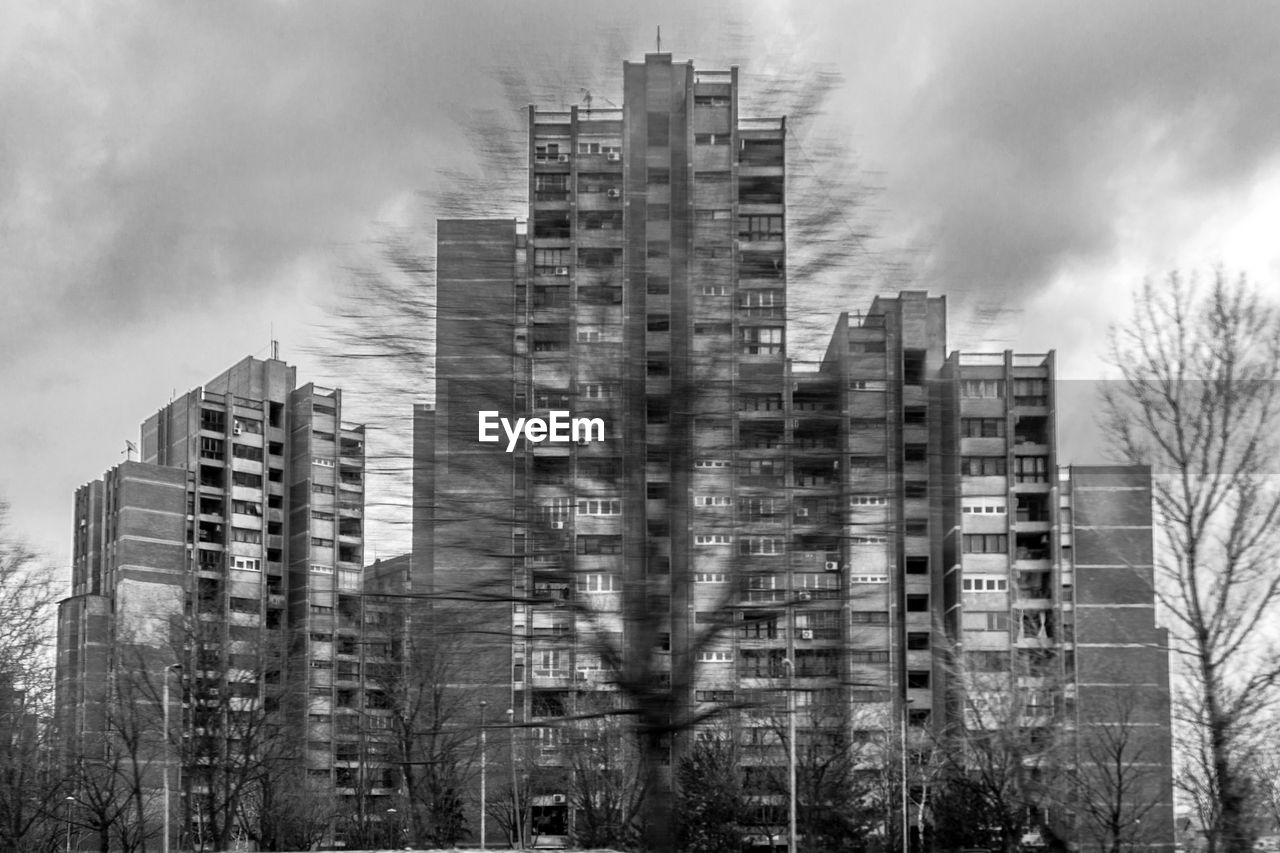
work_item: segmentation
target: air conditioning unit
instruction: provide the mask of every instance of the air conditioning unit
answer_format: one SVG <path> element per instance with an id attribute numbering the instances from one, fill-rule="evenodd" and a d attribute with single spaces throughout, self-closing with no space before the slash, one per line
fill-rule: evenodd
<path id="1" fill-rule="evenodd" d="M 555 276 L 569 276 L 569 267 L 555 267 Z"/>
<path id="2" fill-rule="evenodd" d="M 801 518 L 809 516 L 809 509 L 806 507 L 798 507 L 795 511 L 796 517 Z"/>
<path id="3" fill-rule="evenodd" d="M 558 805 L 567 803 L 566 795 L 560 794 L 553 794 L 551 799 L 553 804 Z"/>
<path id="4" fill-rule="evenodd" d="M 243 431 L 243 426 L 240 422 L 236 422 L 233 427 L 233 435 L 241 435 Z"/>
<path id="5" fill-rule="evenodd" d="M 551 528 L 557 530 L 561 530 L 565 528 L 565 521 L 551 521 Z"/>
<path id="6" fill-rule="evenodd" d="M 824 567 L 826 571 L 839 571 L 840 567 L 839 563 L 835 561 L 826 561 Z"/>
<path id="7" fill-rule="evenodd" d="M 813 629 L 799 629 L 799 638 L 803 640 L 813 640 Z"/>
<path id="8" fill-rule="evenodd" d="M 606 191 L 607 197 L 611 199 L 619 199 L 621 196 L 621 191 L 616 188 L 611 188 Z"/>
<path id="9" fill-rule="evenodd" d="M 557 162 L 562 163 L 569 163 L 569 155 L 565 154 L 560 154 L 557 158 Z"/>
<path id="10" fill-rule="evenodd" d="M 608 152 L 606 156 L 608 162 L 620 162 L 621 158 L 620 153 L 616 152 Z"/>

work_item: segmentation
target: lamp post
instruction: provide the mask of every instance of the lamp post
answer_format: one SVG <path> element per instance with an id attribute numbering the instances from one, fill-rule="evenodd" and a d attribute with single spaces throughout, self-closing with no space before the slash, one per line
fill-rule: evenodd
<path id="1" fill-rule="evenodd" d="M 75 797 L 68 795 L 64 800 L 65 805 L 66 833 L 66 849 L 67 853 L 71 853 L 71 806 L 76 802 Z"/>
<path id="2" fill-rule="evenodd" d="M 386 809 L 387 819 L 387 840 L 388 848 L 393 849 L 395 848 L 394 822 L 397 811 L 394 807 Z"/>
<path id="3" fill-rule="evenodd" d="M 163 853 L 170 853 L 171 834 L 170 827 L 170 754 L 169 741 L 170 735 L 169 680 L 170 672 L 180 670 L 183 666 L 179 663 L 174 663 L 165 667 L 163 674 L 162 699 L 164 755 L 163 778 L 163 834 L 162 849 Z"/>
<path id="4" fill-rule="evenodd" d="M 488 702 L 482 699 L 479 703 L 480 713 L 480 811 L 479 820 L 480 850 L 486 850 L 486 834 L 487 782 L 486 764 L 487 752 L 487 735 L 485 725 L 485 715 Z"/>
<path id="5" fill-rule="evenodd" d="M 787 671 L 788 758 L 788 853 L 796 853 L 797 812 L 796 769 L 796 734 L 795 723 L 794 662 L 789 658 L 784 658 L 782 662 Z"/>
<path id="6" fill-rule="evenodd" d="M 523 821 L 520 809 L 520 803 L 516 762 L 516 751 L 514 727 L 514 709 L 508 708 L 506 712 L 510 736 L 510 755 L 513 813 L 513 835 L 517 850 L 523 848 Z"/>

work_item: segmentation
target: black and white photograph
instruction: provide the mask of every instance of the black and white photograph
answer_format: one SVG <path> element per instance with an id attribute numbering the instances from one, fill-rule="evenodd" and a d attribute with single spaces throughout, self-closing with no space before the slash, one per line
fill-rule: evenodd
<path id="1" fill-rule="evenodd" d="M 1271 3 L 750 0 L 695 2 L 11 0 L 0 4 L 0 853 L 257 853 L 532 850 L 602 853 L 1242 853 L 1280 850 L 1280 6 Z"/>

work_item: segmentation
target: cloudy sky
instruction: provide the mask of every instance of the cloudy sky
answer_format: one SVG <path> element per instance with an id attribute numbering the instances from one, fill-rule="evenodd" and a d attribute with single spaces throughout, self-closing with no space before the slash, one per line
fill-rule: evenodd
<path id="1" fill-rule="evenodd" d="M 744 112 L 788 115 L 793 312 L 821 330 L 836 311 L 862 308 L 876 291 L 921 288 L 947 294 L 953 318 L 950 348 L 1058 349 L 1062 376 L 1097 378 L 1108 323 L 1123 319 L 1128 291 L 1145 276 L 1223 265 L 1280 286 L 1280 7 L 1269 3 L 730 3 L 460 3 L 98 3 L 12 0 L 0 9 L 0 493 L 12 505 L 10 522 L 60 567 L 68 562 L 73 490 L 117 462 L 146 415 L 248 354 L 266 355 L 272 334 L 305 379 L 374 390 L 348 398 L 356 416 L 374 423 L 401 416 L 430 393 L 425 380 L 365 381 L 362 366 L 323 355 L 341 333 L 362 269 L 378 269 L 377 243 L 391 233 L 429 255 L 437 215 L 520 215 L 522 122 L 526 104 L 620 103 L 621 63 L 651 50 L 660 24 L 663 50 L 708 69 L 740 65 Z M 395 553 L 397 533 L 390 528 L 377 553 Z"/>

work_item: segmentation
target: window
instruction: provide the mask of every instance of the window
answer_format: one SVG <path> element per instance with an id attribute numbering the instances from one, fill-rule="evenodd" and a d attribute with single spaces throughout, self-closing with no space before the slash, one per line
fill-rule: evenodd
<path id="1" fill-rule="evenodd" d="M 849 652 L 849 660 L 853 663 L 887 663 L 889 659 L 889 652 L 886 650 L 856 650 Z"/>
<path id="2" fill-rule="evenodd" d="M 782 327 L 752 327 L 748 324 L 748 327 L 742 327 L 742 351 L 748 355 L 776 355 L 782 351 Z"/>
<path id="3" fill-rule="evenodd" d="M 738 239 L 746 241 L 779 240 L 784 239 L 784 224 L 782 215 L 745 215 L 739 217 L 739 224 Z"/>
<path id="4" fill-rule="evenodd" d="M 924 425 L 927 421 L 927 408 L 919 406 L 905 406 L 903 413 L 903 423 L 907 425 Z"/>
<path id="5" fill-rule="evenodd" d="M 232 513 L 261 517 L 261 507 L 259 503 L 255 501 L 232 500 Z"/>
<path id="6" fill-rule="evenodd" d="M 1043 483 L 1048 481 L 1047 468 L 1047 456 L 1016 456 L 1015 463 L 1016 483 Z"/>
<path id="7" fill-rule="evenodd" d="M 201 437 L 200 444 L 200 455 L 206 459 L 220 460 L 224 459 L 224 442 L 219 439 L 208 437 Z"/>
<path id="8" fill-rule="evenodd" d="M 647 243 L 646 254 L 648 258 L 667 258 L 670 254 L 670 245 L 669 241 L 661 240 L 656 241 L 650 241 Z"/>
<path id="9" fill-rule="evenodd" d="M 1007 591 L 1008 587 L 1007 577 L 979 576 L 969 576 L 962 579 L 962 590 L 966 592 L 1002 592 Z"/>
<path id="10" fill-rule="evenodd" d="M 1018 406 L 1047 406 L 1047 382 L 1043 379 L 1014 379 L 1013 384 L 1014 404 Z"/>
<path id="11" fill-rule="evenodd" d="M 332 538 L 312 537 L 311 544 L 316 547 L 332 548 L 334 543 Z"/>
<path id="12" fill-rule="evenodd" d="M 333 468 L 335 464 L 333 458 L 319 457 L 314 457 L 312 460 L 313 465 L 321 467 Z"/>
<path id="13" fill-rule="evenodd" d="M 697 459 L 694 463 L 694 468 L 729 468 L 729 461 L 712 459 Z"/>
<path id="14" fill-rule="evenodd" d="M 621 499 L 588 499 L 578 501 L 578 515 L 603 516 L 621 514 Z"/>
<path id="15" fill-rule="evenodd" d="M 904 446 L 904 461 L 909 462 L 922 462 L 927 460 L 927 445 L 923 444 L 909 443 Z"/>
<path id="16" fill-rule="evenodd" d="M 850 507 L 855 508 L 867 506 L 883 506 L 887 505 L 887 497 L 871 495 L 854 495 L 850 497 Z"/>
<path id="17" fill-rule="evenodd" d="M 927 481 L 913 480 L 909 480 L 904 483 L 904 498 L 924 498 L 928 496 L 928 485 Z"/>
<path id="18" fill-rule="evenodd" d="M 237 542 L 255 544 L 260 544 L 262 540 L 262 536 L 261 531 L 232 527 L 232 541 Z"/>
<path id="19" fill-rule="evenodd" d="M 968 456 L 961 459 L 961 474 L 965 476 L 1005 476 L 1007 472 L 1007 458 L 1003 456 Z"/>
<path id="20" fill-rule="evenodd" d="M 739 397 L 738 407 L 740 411 L 783 411 L 783 398 L 781 394 L 744 394 Z"/>
<path id="21" fill-rule="evenodd" d="M 926 594 L 908 594 L 906 597 L 906 608 L 907 612 L 929 612 L 929 596 Z"/>
<path id="22" fill-rule="evenodd" d="M 963 549 L 965 553 L 1008 553 L 1008 536 L 1004 534 L 963 534 Z"/>
<path id="23" fill-rule="evenodd" d="M 781 554 L 785 549 L 785 539 L 773 537 L 755 537 L 749 536 L 740 538 L 739 545 L 739 553 L 745 555 L 758 555 Z"/>
<path id="24" fill-rule="evenodd" d="M 646 277 L 646 293 L 653 295 L 659 295 L 668 294 L 670 290 L 670 281 L 668 276 L 656 274 L 648 274 Z"/>
<path id="25" fill-rule="evenodd" d="M 700 662 L 731 662 L 734 660 L 732 651 L 699 651 L 696 658 Z"/>
<path id="26" fill-rule="evenodd" d="M 1005 497 L 976 497 L 974 498 L 962 498 L 962 513 L 967 514 L 1006 514 L 1007 510 Z"/>
<path id="27" fill-rule="evenodd" d="M 858 574 L 849 576 L 849 582 L 852 584 L 881 584 L 888 583 L 888 576 L 883 574 Z"/>
<path id="28" fill-rule="evenodd" d="M 930 648 L 930 634 L 927 632 L 908 632 L 907 637 L 907 650 L 926 650 Z"/>
<path id="29" fill-rule="evenodd" d="M 923 382 L 925 366 L 926 351 L 918 349 L 903 349 L 903 384 L 909 386 L 920 386 Z"/>
<path id="30" fill-rule="evenodd" d="M 560 143 L 545 143 L 535 145 L 535 162 L 558 162 L 561 156 Z M 566 139 L 566 148 L 569 145 Z M 567 160 L 567 154 L 564 155 Z"/>
<path id="31" fill-rule="evenodd" d="M 577 153 L 582 154 L 600 154 L 619 153 L 621 149 L 621 142 L 616 138 L 602 138 L 597 140 L 587 141 L 579 140 Z"/>
<path id="32" fill-rule="evenodd" d="M 646 320 L 646 329 L 650 332 L 666 332 L 670 330 L 670 317 L 666 314 L 648 314 Z"/>
<path id="33" fill-rule="evenodd" d="M 576 552 L 581 555 L 606 554 L 621 554 L 621 536 L 595 535 L 577 536 L 576 545 Z"/>
<path id="34" fill-rule="evenodd" d="M 782 290 L 768 289 L 752 289 L 739 292 L 739 306 L 748 317 L 776 318 L 783 318 L 785 311 L 785 294 Z"/>
<path id="35" fill-rule="evenodd" d="M 992 379 L 967 379 L 960 382 L 960 393 L 962 397 L 995 399 L 1004 397 L 1004 380 Z"/>
<path id="36" fill-rule="evenodd" d="M 225 433 L 226 415 L 224 411 L 209 409 L 202 409 L 200 415 L 200 421 L 201 429 L 221 433 Z"/>
<path id="37" fill-rule="evenodd" d="M 251 571 L 261 571 L 261 562 L 259 558 L 246 557 L 236 555 L 232 557 L 232 568 Z"/>
<path id="38" fill-rule="evenodd" d="M 724 534 L 695 534 L 694 539 L 694 545 L 727 545 L 731 544 L 731 536 Z"/>
<path id="39" fill-rule="evenodd" d="M 569 193 L 568 179 L 568 174 L 535 174 L 535 201 L 560 201 L 567 200 Z M 585 146 L 580 144 L 580 154 L 581 148 Z"/>
<path id="40" fill-rule="evenodd" d="M 700 146 L 707 145 L 724 145 L 726 146 L 730 144 L 730 134 L 726 132 L 717 134 L 711 133 L 695 134 L 695 144 Z"/>
<path id="41" fill-rule="evenodd" d="M 577 578 L 577 588 L 578 592 L 590 593 L 613 592 L 621 590 L 621 585 L 615 575 L 602 573 L 588 573 Z"/>
<path id="42" fill-rule="evenodd" d="M 926 556 L 907 556 L 905 559 L 905 569 L 907 574 L 928 574 L 929 568 L 929 558 Z"/>
<path id="43" fill-rule="evenodd" d="M 963 418 L 961 421 L 962 437 L 969 438 L 995 438 L 1004 437 L 1006 428 L 1005 418 Z"/>
<path id="44" fill-rule="evenodd" d="M 539 249 L 534 250 L 534 274 L 544 274 L 548 275 L 555 274 L 559 271 L 567 271 L 571 261 L 570 251 L 564 248 L 546 249 Z M 558 176 L 546 176 L 550 177 L 560 177 Z"/>
<path id="45" fill-rule="evenodd" d="M 261 475 L 238 471 L 233 471 L 232 476 L 232 484 L 236 486 L 261 489 L 263 484 L 263 479 Z"/>
<path id="46" fill-rule="evenodd" d="M 702 703 L 717 702 L 721 703 L 734 701 L 734 690 L 695 690 L 695 701 Z"/>
<path id="47" fill-rule="evenodd" d="M 333 575 L 333 567 L 320 564 L 310 564 L 310 570 L 312 574 L 327 575 Z"/>
<path id="48" fill-rule="evenodd" d="M 694 583 L 714 583 L 719 584 L 728 582 L 727 574 L 722 572 L 715 572 L 711 573 L 703 572 L 694 574 Z"/>
<path id="49" fill-rule="evenodd" d="M 726 495 L 695 495 L 694 500 L 694 506 L 704 507 L 715 506 L 731 506 L 733 501 L 731 497 Z"/>
<path id="50" fill-rule="evenodd" d="M 887 611 L 854 611 L 849 615 L 853 624 L 874 624 L 887 625 L 889 622 L 889 615 Z"/>
<path id="51" fill-rule="evenodd" d="M 697 208 L 694 212 L 694 219 L 697 221 L 726 221 L 730 219 L 731 211 L 726 208 Z"/>

